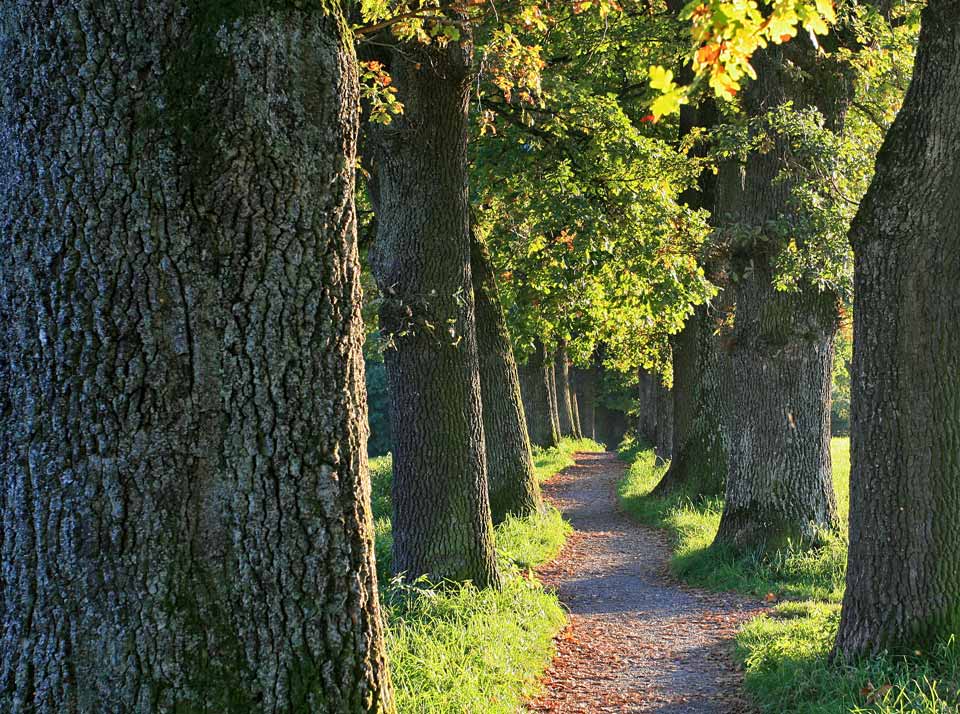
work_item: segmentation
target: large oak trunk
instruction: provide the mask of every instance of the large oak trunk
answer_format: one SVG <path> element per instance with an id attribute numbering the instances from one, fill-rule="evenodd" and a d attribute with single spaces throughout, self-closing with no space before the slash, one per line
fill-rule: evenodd
<path id="1" fill-rule="evenodd" d="M 542 503 L 539 485 L 535 474 L 520 389 L 519 377 L 488 251 L 474 232 L 471 237 L 471 266 L 476 308 L 476 323 L 485 443 L 488 469 L 489 498 L 493 522 L 500 523 L 507 515 L 526 516 L 541 510 Z"/>
<path id="2" fill-rule="evenodd" d="M 384 299 L 380 312 L 381 328 L 392 344 L 385 353 L 394 449 L 393 499 L 394 571 L 412 580 L 425 575 L 432 580 L 471 581 L 481 587 L 498 584 L 488 492 L 473 289 L 471 282 L 466 143 L 470 63 L 469 43 L 452 43 L 444 49 L 407 45 L 390 50 L 388 68 L 406 110 L 389 125 L 372 132 L 369 149 L 375 179 L 371 190 L 377 217 L 377 235 L 371 254 L 372 270 Z"/>
<path id="3" fill-rule="evenodd" d="M 692 498 L 715 496 L 723 494 L 727 464 L 728 439 L 723 418 L 726 408 L 723 388 L 725 367 L 717 338 L 714 334 L 714 320 L 708 305 L 700 305 L 688 320 L 684 328 L 672 341 L 673 373 L 673 451 L 670 467 L 652 494 L 659 497 L 679 491 Z"/>
<path id="4" fill-rule="evenodd" d="M 734 340 L 738 341 L 728 356 L 732 391 L 728 414 L 731 420 L 729 463 L 725 505 L 716 541 L 742 549 L 782 547 L 787 541 L 812 543 L 822 531 L 836 529 L 838 521 L 832 481 L 830 446 L 830 402 L 836 308 L 834 295 L 778 293 L 768 272 L 757 269 L 756 275 L 738 286 Z"/>
<path id="5" fill-rule="evenodd" d="M 834 335 L 837 328 L 837 296 L 804 277 L 795 292 L 778 291 L 775 286 L 776 254 L 787 246 L 777 235 L 736 246 L 731 261 L 736 305 L 735 324 L 729 344 L 730 385 L 730 446 L 725 506 L 716 542 L 745 550 L 778 548 L 789 540 L 810 543 L 821 532 L 838 526 L 831 474 L 830 445 L 830 402 Z M 759 78 L 748 86 L 743 99 L 747 111 L 756 117 L 778 105 L 794 100 L 798 108 L 817 104 L 833 129 L 841 123 L 846 89 L 842 73 L 828 77 L 829 61 L 817 59 L 810 44 L 798 42 L 795 47 L 769 47 L 756 55 Z M 751 152 L 743 166 L 724 164 L 718 184 L 719 225 L 765 232 L 774 221 L 789 220 L 791 181 L 776 178 L 789 159 L 785 142 L 776 138 L 768 149 Z M 804 66 L 814 79 L 803 79 L 790 65 Z"/>
<path id="6" fill-rule="evenodd" d="M 551 367 L 552 361 L 549 357 L 544 346 L 538 342 L 534 350 L 528 358 L 526 364 L 520 365 L 519 370 L 522 394 L 529 435 L 532 444 L 545 448 L 556 446 L 560 439 L 558 428 L 552 414 L 551 386 L 553 379 Z"/>
<path id="7" fill-rule="evenodd" d="M 836 649 L 845 656 L 857 656 L 887 649 L 897 652 L 928 649 L 936 639 L 960 630 L 960 328 L 960 180 L 960 124 L 956 115 L 960 100 L 960 4 L 954 0 L 932 0 L 925 10 L 913 77 L 902 108 L 878 155 L 875 178 L 850 231 L 856 258 L 851 453 L 850 541 L 846 591 Z"/>
<path id="8" fill-rule="evenodd" d="M 391 710 L 372 552 L 358 266 L 353 201 L 358 89 L 351 35 L 342 17 L 277 9 L 232 16 L 166 0 L 145 4 L 100 0 L 65 3 L 7 2 L 0 8 L 0 65 L 5 89 L 0 110 L 0 414 L 2 639 L 0 643 L 0 710 L 14 714 L 141 714 L 157 712 L 381 712 Z"/>

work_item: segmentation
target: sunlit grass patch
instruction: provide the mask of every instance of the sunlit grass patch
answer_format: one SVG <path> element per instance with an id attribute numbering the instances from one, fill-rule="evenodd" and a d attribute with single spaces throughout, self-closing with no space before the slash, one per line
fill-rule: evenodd
<path id="1" fill-rule="evenodd" d="M 562 470 L 575 464 L 574 455 L 579 452 L 601 452 L 605 451 L 605 446 L 590 439 L 563 439 L 558 446 L 546 449 L 534 447 L 533 452 L 535 471 L 539 480 L 543 482 Z"/>
<path id="2" fill-rule="evenodd" d="M 564 626 L 565 615 L 555 596 L 544 591 L 540 584 L 515 574 L 508 578 L 502 591 L 478 590 L 471 585 L 418 592 L 411 595 L 392 591 L 387 608 L 389 622 L 388 653 L 397 695 L 398 711 L 406 713 L 426 713 L 481 712 L 513 714 L 521 707 L 523 700 L 537 691 L 539 677 L 553 657 L 552 637 Z"/>
<path id="3" fill-rule="evenodd" d="M 955 714 L 958 710 L 958 675 L 960 671 L 960 648 L 953 639 L 946 640 L 933 651 L 909 658 L 882 656 L 847 665 L 830 663 L 829 657 L 839 622 L 839 604 L 810 601 L 781 603 L 771 613 L 748 622 L 737 638 L 738 653 L 747 668 L 747 686 L 764 711 L 803 714 L 877 713 L 882 714 Z"/>
<path id="4" fill-rule="evenodd" d="M 566 615 L 555 595 L 546 591 L 528 571 L 556 557 L 571 529 L 556 509 L 548 506 L 543 513 L 526 518 L 509 518 L 495 529 L 498 562 L 505 578 L 502 591 L 480 590 L 470 584 L 429 587 L 425 582 L 412 585 L 388 580 L 392 541 L 390 517 L 391 460 L 388 456 L 370 460 L 371 485 L 378 568 L 388 624 L 388 654 L 400 712 L 414 714 L 449 714 L 468 713 L 513 714 L 521 710 L 523 701 L 536 693 L 540 676 L 553 658 L 553 637 L 565 625 Z M 535 452 L 537 475 L 542 481 L 574 463 L 573 453 L 604 450 L 596 442 L 564 440 L 557 448 Z"/>

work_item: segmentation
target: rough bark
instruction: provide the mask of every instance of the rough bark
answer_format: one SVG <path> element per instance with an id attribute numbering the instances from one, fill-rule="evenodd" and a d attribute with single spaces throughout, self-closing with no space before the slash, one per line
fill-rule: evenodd
<path id="1" fill-rule="evenodd" d="M 838 524 L 830 457 L 830 416 L 833 343 L 836 321 L 836 305 L 834 295 L 788 294 L 775 290 L 770 273 L 759 269 L 755 277 L 738 285 L 734 347 L 729 355 L 731 389 L 729 466 L 724 510 L 716 540 L 739 549 L 775 549 L 789 541 L 812 543 L 822 530 L 834 530 Z"/>
<path id="2" fill-rule="evenodd" d="M 878 155 L 875 178 L 852 226 L 857 301 L 852 386 L 850 541 L 846 589 L 836 650 L 845 657 L 872 654 L 886 649 L 896 652 L 927 651 L 937 639 L 960 630 L 960 422 L 960 219 L 960 123 L 955 116 L 960 98 L 960 4 L 955 0 L 932 0 L 925 10 L 912 81 L 901 109 Z"/>
<path id="3" fill-rule="evenodd" d="M 655 445 L 657 440 L 657 383 L 658 379 L 645 370 L 639 369 L 638 396 L 639 411 L 638 424 L 639 436 L 651 445 Z"/>
<path id="4" fill-rule="evenodd" d="M 411 45 L 391 48 L 386 64 L 406 111 L 390 125 L 371 132 L 368 155 L 375 177 L 372 194 L 379 227 L 371 255 L 372 270 L 384 299 L 380 312 L 381 329 L 393 341 L 385 356 L 390 392 L 391 425 L 394 437 L 393 526 L 393 569 L 411 579 L 427 576 L 430 580 L 472 581 L 479 587 L 498 585 L 488 493 L 473 290 L 471 285 L 467 161 L 467 109 L 471 60 L 468 37 L 443 49 Z"/>
<path id="5" fill-rule="evenodd" d="M 597 436 L 595 422 L 596 376 L 594 367 L 584 369 L 577 369 L 575 380 L 577 395 L 578 412 L 580 419 L 581 432 L 585 438 L 596 440 Z"/>
<path id="6" fill-rule="evenodd" d="M 0 710 L 14 714 L 201 712 L 391 711 L 377 598 L 366 464 L 360 288 L 353 201 L 358 92 L 352 38 L 343 18 L 269 3 L 238 16 L 168 0 L 136 5 L 112 0 L 75 0 L 69 3 L 6 2 L 0 10 L 0 147 L 0 472 L 2 638 L 0 642 Z"/>
<path id="7" fill-rule="evenodd" d="M 561 341 L 555 354 L 555 365 L 554 369 L 555 381 L 555 388 L 560 432 L 561 436 L 577 438 L 573 414 L 569 373 L 569 361 L 565 342 Z"/>
<path id="8" fill-rule="evenodd" d="M 732 259 L 736 314 L 729 354 L 732 384 L 729 464 L 725 506 L 716 542 L 745 550 L 773 549 L 790 542 L 813 542 L 821 531 L 835 529 L 838 524 L 831 474 L 830 447 L 830 394 L 838 297 L 804 278 L 798 290 L 790 292 L 776 290 L 774 274 L 777 252 L 786 249 L 779 237 L 735 247 Z M 771 47 L 756 54 L 759 78 L 744 91 L 744 107 L 754 117 L 791 100 L 799 108 L 817 105 L 833 129 L 841 124 L 850 83 L 841 68 L 818 58 L 809 43 L 789 43 L 793 46 Z M 769 149 L 750 153 L 744 166 L 723 165 L 718 186 L 719 225 L 764 232 L 772 222 L 789 216 L 791 180 L 775 180 L 787 160 L 787 146 L 778 138 Z M 797 73 L 793 67 L 805 67 L 807 74 Z"/>
<path id="9" fill-rule="evenodd" d="M 519 367 L 521 390 L 529 436 L 532 444 L 545 448 L 556 446 L 559 442 L 559 433 L 551 414 L 550 386 L 552 379 L 549 367 L 552 363 L 547 354 L 545 347 L 537 342 L 533 353 L 528 357 L 527 362 Z"/>
<path id="10" fill-rule="evenodd" d="M 491 512 L 494 524 L 503 521 L 507 515 L 525 516 L 542 510 L 542 502 L 538 480 L 535 475 L 520 388 L 518 372 L 488 250 L 473 231 L 471 237 L 471 267 L 476 309 L 476 325 L 485 445 L 488 469 L 488 487 Z"/>
<path id="11" fill-rule="evenodd" d="M 670 467 L 652 494 L 661 497 L 679 491 L 693 498 L 723 495 L 727 464 L 728 438 L 723 419 L 726 407 L 724 391 L 723 358 L 714 327 L 714 320 L 709 305 L 700 305 L 688 320 L 684 328 L 673 341 L 672 349 L 673 369 L 673 449 Z"/>
<path id="12" fill-rule="evenodd" d="M 672 455 L 674 428 L 674 417 L 673 410 L 674 402 L 672 390 L 663 385 L 659 378 L 655 378 L 656 402 L 656 429 L 655 454 L 660 460 L 667 461 L 671 459 Z"/>

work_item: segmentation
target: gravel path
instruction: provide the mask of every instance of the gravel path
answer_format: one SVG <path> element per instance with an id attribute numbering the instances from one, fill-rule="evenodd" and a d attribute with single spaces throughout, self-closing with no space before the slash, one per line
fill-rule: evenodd
<path id="1" fill-rule="evenodd" d="M 744 714 L 751 711 L 741 691 L 742 675 L 732 659 L 733 638 L 739 625 L 764 609 L 764 604 L 731 594 L 713 594 L 681 586 L 668 573 L 670 549 L 666 536 L 658 530 L 637 525 L 620 510 L 615 489 L 626 467 L 613 453 L 577 454 L 577 463 L 545 484 L 545 494 L 576 528 L 558 559 L 538 573 L 545 584 L 555 588 L 570 613 L 570 625 L 557 639 L 558 654 L 544 678 L 545 694 L 527 705 L 532 712 L 600 714 L 606 712 L 638 712 L 664 714 Z"/>

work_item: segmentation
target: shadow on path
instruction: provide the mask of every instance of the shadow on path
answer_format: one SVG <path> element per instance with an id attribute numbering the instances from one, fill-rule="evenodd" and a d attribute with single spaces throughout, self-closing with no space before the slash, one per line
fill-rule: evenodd
<path id="1" fill-rule="evenodd" d="M 546 693 L 528 705 L 530 711 L 562 714 L 620 712 L 638 712 L 662 714 L 745 714 L 752 711 L 741 691 L 742 675 L 733 662 L 733 639 L 739 625 L 765 609 L 762 603 L 731 594 L 713 594 L 685 587 L 671 578 L 667 570 L 671 551 L 667 537 L 658 530 L 635 524 L 619 509 L 616 487 L 626 467 L 613 453 L 577 454 L 577 465 L 562 472 L 545 485 L 544 492 L 576 529 L 558 559 L 538 573 L 547 586 L 555 588 L 570 613 L 570 625 L 557 639 L 558 654 L 544 679 Z"/>

